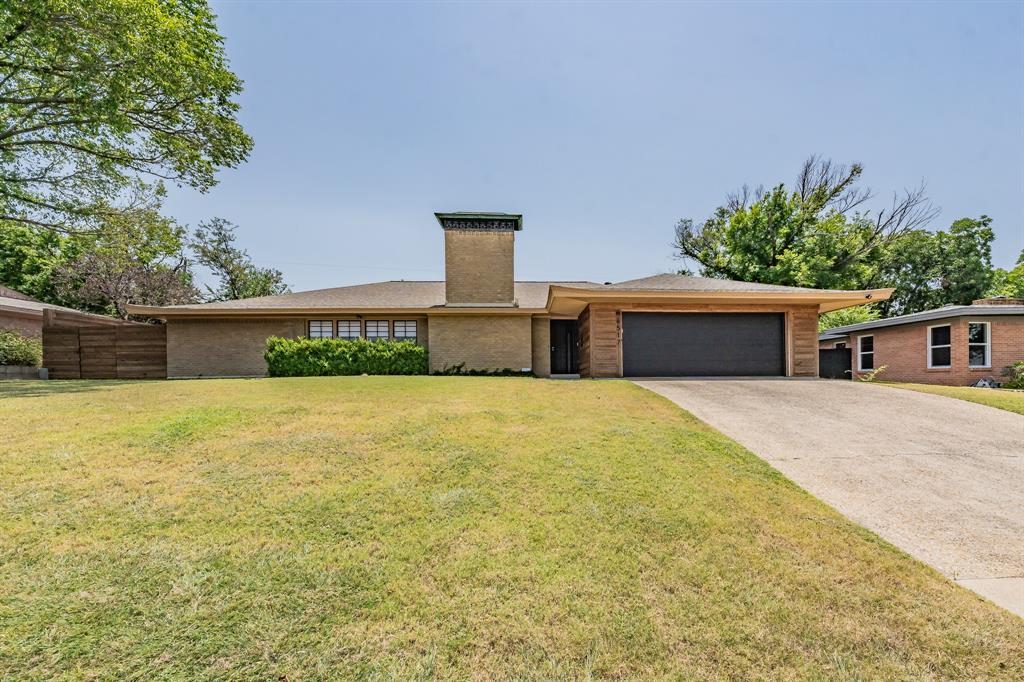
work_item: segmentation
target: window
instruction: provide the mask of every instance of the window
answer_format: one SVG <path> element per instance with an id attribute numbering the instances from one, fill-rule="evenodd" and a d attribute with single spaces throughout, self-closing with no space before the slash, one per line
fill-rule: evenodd
<path id="1" fill-rule="evenodd" d="M 365 332 L 366 338 L 370 340 L 385 339 L 389 339 L 389 322 L 386 320 L 367 320 L 365 323 Z"/>
<path id="2" fill-rule="evenodd" d="M 987 368 L 991 366 L 990 355 L 991 347 L 990 330 L 990 326 L 988 322 L 968 322 L 968 351 L 969 367 L 976 368 Z"/>
<path id="3" fill-rule="evenodd" d="M 329 338 L 333 337 L 333 320 L 312 320 L 308 322 L 308 338 Z"/>
<path id="4" fill-rule="evenodd" d="M 848 345 L 844 342 L 838 342 L 834 344 L 834 348 L 837 349 L 845 349 Z"/>
<path id="5" fill-rule="evenodd" d="M 873 334 L 866 336 L 862 336 L 858 338 L 858 371 L 869 371 L 874 369 L 874 361 Z"/>
<path id="6" fill-rule="evenodd" d="M 410 340 L 416 343 L 417 337 L 417 322 L 414 320 L 409 321 L 397 320 L 393 322 L 394 328 L 394 337 L 397 339 L 401 339 Z"/>
<path id="7" fill-rule="evenodd" d="M 949 368 L 951 365 L 951 326 L 948 325 L 928 327 L 928 368 Z"/>
<path id="8" fill-rule="evenodd" d="M 360 337 L 360 320 L 339 320 L 337 323 L 337 336 L 341 339 L 355 339 Z"/>

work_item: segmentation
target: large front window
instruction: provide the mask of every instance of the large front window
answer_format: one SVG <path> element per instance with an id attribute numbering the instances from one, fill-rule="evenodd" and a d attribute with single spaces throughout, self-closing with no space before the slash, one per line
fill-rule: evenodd
<path id="1" fill-rule="evenodd" d="M 367 320 L 365 323 L 365 335 L 368 340 L 387 339 L 390 337 L 389 330 L 389 320 Z"/>
<path id="2" fill-rule="evenodd" d="M 928 368 L 949 368 L 951 365 L 951 325 L 941 325 L 928 328 Z"/>
<path id="3" fill-rule="evenodd" d="M 312 320 L 308 322 L 308 338 L 312 339 L 317 338 L 329 338 L 333 337 L 333 320 Z"/>
<path id="4" fill-rule="evenodd" d="M 360 337 L 360 320 L 339 320 L 337 324 L 338 338 L 343 339 L 355 339 Z"/>
<path id="5" fill-rule="evenodd" d="M 858 342 L 858 371 L 869 371 L 874 369 L 874 360 L 873 335 L 859 337 Z"/>
<path id="6" fill-rule="evenodd" d="M 991 350 L 990 327 L 989 322 L 970 322 L 968 325 L 968 348 L 969 366 L 973 368 L 987 368 L 991 366 Z"/>
<path id="7" fill-rule="evenodd" d="M 397 320 L 393 322 L 394 328 L 394 335 L 395 339 L 399 339 L 410 340 L 414 342 L 417 340 L 417 321 L 413 320 Z"/>

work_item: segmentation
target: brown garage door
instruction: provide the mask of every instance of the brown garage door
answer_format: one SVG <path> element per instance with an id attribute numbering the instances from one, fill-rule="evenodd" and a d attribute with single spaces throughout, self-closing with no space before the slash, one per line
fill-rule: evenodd
<path id="1" fill-rule="evenodd" d="M 780 376 L 785 374 L 784 315 L 775 313 L 623 313 L 623 376 Z"/>

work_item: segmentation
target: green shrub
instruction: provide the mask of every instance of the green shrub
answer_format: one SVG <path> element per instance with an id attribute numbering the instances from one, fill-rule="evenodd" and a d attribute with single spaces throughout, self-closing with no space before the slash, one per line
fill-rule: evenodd
<path id="1" fill-rule="evenodd" d="M 389 340 L 369 341 L 365 339 L 311 339 L 305 338 L 291 339 L 272 337 L 267 339 L 267 349 L 264 355 L 270 377 L 304 376 L 375 375 L 407 375 L 426 374 L 428 367 L 426 349 L 411 341 L 393 341 Z"/>
<path id="2" fill-rule="evenodd" d="M 1015 362 L 1011 365 L 1006 367 L 1002 372 L 1003 376 L 1008 377 L 1007 381 L 1002 384 L 1002 388 L 1017 389 L 1024 389 L 1024 360 Z"/>
<path id="3" fill-rule="evenodd" d="M 0 365 L 32 366 L 37 367 L 41 365 L 42 357 L 42 344 L 38 339 L 30 338 L 10 330 L 0 330 Z"/>

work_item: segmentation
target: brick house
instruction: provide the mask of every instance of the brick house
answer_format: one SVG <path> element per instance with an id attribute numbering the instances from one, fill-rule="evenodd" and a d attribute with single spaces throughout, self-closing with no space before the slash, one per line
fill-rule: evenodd
<path id="1" fill-rule="evenodd" d="M 819 335 L 820 348 L 850 348 L 853 376 L 861 376 L 875 368 L 887 367 L 881 377 L 887 380 L 950 385 L 969 385 L 982 378 L 999 377 L 1005 367 L 1024 358 L 1024 299 L 996 298 L 975 300 L 971 305 L 953 305 L 933 310 L 836 328 Z"/>
<path id="2" fill-rule="evenodd" d="M 113 325 L 124 324 L 123 321 L 106 316 L 79 311 L 71 308 L 44 303 L 8 287 L 0 285 L 0 329 L 14 331 L 24 336 L 41 338 L 45 319 L 49 317 L 51 321 L 44 324 L 57 324 L 73 326 L 84 325 Z"/>
<path id="3" fill-rule="evenodd" d="M 591 377 L 748 375 L 817 376 L 817 320 L 820 313 L 887 298 L 892 290 L 854 291 L 818 290 L 674 275 L 663 275 L 616 283 L 553 281 L 514 281 L 514 243 L 522 224 L 522 215 L 489 213 L 435 214 L 444 234 L 445 281 L 392 281 L 216 303 L 162 307 L 130 305 L 129 312 L 166 320 L 168 377 L 264 376 L 264 347 L 267 336 L 408 339 L 427 347 L 431 372 L 462 363 L 468 369 L 506 369 L 531 371 L 541 376 L 562 375 Z"/>

